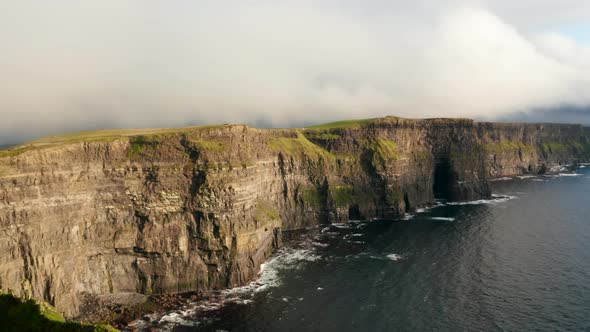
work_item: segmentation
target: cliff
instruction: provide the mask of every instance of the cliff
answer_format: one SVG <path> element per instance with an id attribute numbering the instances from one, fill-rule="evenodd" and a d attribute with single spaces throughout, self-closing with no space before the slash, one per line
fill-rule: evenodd
<path id="1" fill-rule="evenodd" d="M 303 129 L 256 129 L 241 125 L 230 125 L 173 129 L 88 132 L 49 138 L 0 152 L 0 289 L 9 289 L 18 296 L 39 298 L 53 305 L 68 317 L 83 317 L 104 302 L 141 303 L 144 295 L 230 287 L 244 284 L 256 276 L 260 265 L 280 244 L 280 231 L 326 223 L 363 218 L 396 218 L 419 207 L 431 205 L 436 197 L 452 200 L 470 200 L 490 197 L 489 179 L 496 177 L 545 172 L 553 165 L 590 161 L 590 130 L 578 125 L 477 123 L 466 119 L 440 119 L 414 120 L 389 117 L 377 119 L 341 122 Z"/>

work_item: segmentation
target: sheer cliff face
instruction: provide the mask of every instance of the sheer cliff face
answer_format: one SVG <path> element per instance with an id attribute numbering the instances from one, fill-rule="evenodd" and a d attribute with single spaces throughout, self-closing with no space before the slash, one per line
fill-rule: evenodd
<path id="1" fill-rule="evenodd" d="M 419 207 L 432 204 L 436 196 L 453 200 L 468 200 L 489 197 L 488 178 L 545 171 L 549 165 L 588 160 L 588 132 L 580 126 L 475 123 L 469 120 L 412 120 L 384 118 L 301 130 L 260 130 L 238 125 L 182 129 L 155 134 L 99 137 L 33 146 L 0 153 L 0 288 L 9 289 L 21 296 L 33 296 L 53 304 L 71 318 L 89 311 L 88 303 L 117 299 L 127 301 L 134 294 L 150 294 L 229 287 L 243 284 L 255 277 L 260 265 L 280 243 L 280 231 L 355 218 L 393 218 Z"/>
<path id="2" fill-rule="evenodd" d="M 546 172 L 551 165 L 571 164 L 582 161 L 587 161 L 590 155 L 590 129 L 579 125 L 543 124 L 479 123 L 477 129 L 479 140 L 486 152 L 487 160 L 486 165 L 490 177 L 512 176 L 524 174 L 533 174 Z"/>

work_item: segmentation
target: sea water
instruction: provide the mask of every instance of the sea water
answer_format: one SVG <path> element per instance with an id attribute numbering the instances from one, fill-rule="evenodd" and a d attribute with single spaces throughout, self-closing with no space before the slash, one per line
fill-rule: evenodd
<path id="1" fill-rule="evenodd" d="M 438 201 L 436 207 L 424 208 L 399 220 L 353 221 L 345 224 L 327 225 L 308 230 L 282 248 L 264 265 L 258 280 L 247 286 L 224 291 L 222 301 L 214 303 L 201 302 L 160 315 L 154 315 L 149 326 L 172 331 L 519 331 L 590 330 L 590 171 L 586 168 L 575 167 L 556 175 L 503 179 L 492 184 L 495 195 L 492 199 L 461 203 Z"/>

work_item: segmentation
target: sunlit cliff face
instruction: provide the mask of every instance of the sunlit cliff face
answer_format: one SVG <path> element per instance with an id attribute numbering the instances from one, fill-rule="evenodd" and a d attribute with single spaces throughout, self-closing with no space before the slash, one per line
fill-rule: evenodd
<path id="1" fill-rule="evenodd" d="M 0 64 L 0 143 L 70 130 L 116 127 L 176 126 L 189 124 L 241 122 L 271 126 L 296 126 L 338 119 L 372 117 L 390 114 L 407 117 L 456 117 L 497 118 L 516 112 L 525 112 L 568 105 L 583 107 L 590 104 L 590 47 L 562 33 L 562 28 L 590 19 L 590 5 L 580 1 L 560 2 L 558 7 L 554 1 L 470 1 L 468 7 L 460 1 L 417 2 L 394 4 L 380 0 L 356 1 L 230 1 L 100 1 L 92 4 L 66 0 L 43 3 L 26 1 L 0 2 L 1 41 Z"/>

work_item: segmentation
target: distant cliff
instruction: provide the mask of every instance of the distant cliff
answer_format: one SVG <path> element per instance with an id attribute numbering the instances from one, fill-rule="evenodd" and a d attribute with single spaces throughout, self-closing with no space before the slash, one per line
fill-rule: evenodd
<path id="1" fill-rule="evenodd" d="M 88 132 L 49 138 L 0 152 L 0 289 L 10 290 L 20 296 L 32 296 L 53 304 L 69 317 L 82 317 L 103 301 L 142 301 L 140 295 L 231 287 L 243 284 L 255 277 L 260 265 L 280 244 L 280 231 L 358 218 L 396 218 L 419 207 L 433 204 L 435 197 L 453 200 L 470 200 L 490 197 L 489 179 L 498 177 L 547 172 L 554 165 L 590 161 L 590 130 L 578 125 L 477 123 L 466 119 L 413 120 L 388 117 L 376 119 L 341 122 L 303 129 L 256 129 L 241 125 L 230 125 L 174 129 Z"/>

